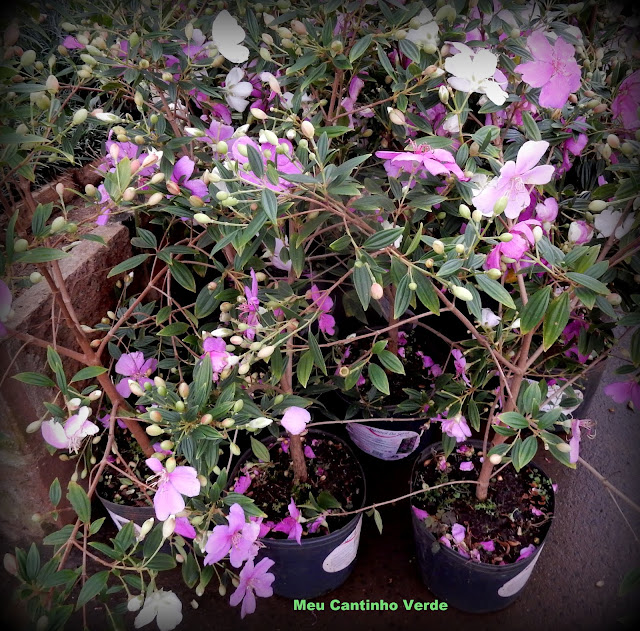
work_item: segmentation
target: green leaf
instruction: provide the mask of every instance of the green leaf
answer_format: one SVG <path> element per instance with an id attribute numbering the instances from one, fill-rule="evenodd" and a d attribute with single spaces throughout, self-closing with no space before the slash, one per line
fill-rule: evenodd
<path id="1" fill-rule="evenodd" d="M 569 272 L 565 275 L 574 282 L 589 289 L 594 292 L 603 295 L 610 293 L 608 288 L 605 284 L 589 275 L 575 272 Z"/>
<path id="2" fill-rule="evenodd" d="M 189 325 L 184 322 L 175 322 L 163 328 L 157 335 L 167 337 L 180 335 L 185 333 L 189 329 Z"/>
<path id="3" fill-rule="evenodd" d="M 314 364 L 313 352 L 307 350 L 299 359 L 296 371 L 297 376 L 300 383 L 303 387 L 306 387 L 309 378 Z"/>
<path id="4" fill-rule="evenodd" d="M 393 66 L 390 61 L 388 57 L 380 45 L 381 44 L 377 44 L 377 51 L 378 57 L 386 73 L 394 79 L 396 79 L 396 75 Z"/>
<path id="5" fill-rule="evenodd" d="M 389 228 L 391 229 L 382 230 L 369 237 L 365 242 L 362 247 L 369 250 L 377 250 L 382 249 L 394 243 L 402 234 L 404 229 L 402 228 Z"/>
<path id="6" fill-rule="evenodd" d="M 82 369 L 75 374 L 69 383 L 72 383 L 89 379 L 96 377 L 107 372 L 107 368 L 100 366 L 89 366 Z"/>
<path id="7" fill-rule="evenodd" d="M 383 369 L 379 366 L 375 364 L 369 364 L 368 369 L 368 374 L 371 381 L 378 391 L 384 394 L 389 395 L 390 393 L 389 384 L 387 376 Z"/>
<path id="8" fill-rule="evenodd" d="M 49 378 L 44 375 L 38 373 L 30 372 L 24 372 L 12 376 L 12 378 L 23 383 L 36 386 L 43 387 L 55 387 L 56 384 Z"/>
<path id="9" fill-rule="evenodd" d="M 270 455 L 269 451 L 265 445 L 252 436 L 250 438 L 251 444 L 251 448 L 254 455 L 260 460 L 264 462 L 270 462 Z"/>
<path id="10" fill-rule="evenodd" d="M 86 581 L 81 590 L 76 603 L 76 611 L 81 608 L 100 593 L 106 586 L 110 573 L 109 571 L 108 571 L 102 571 L 93 575 Z"/>
<path id="11" fill-rule="evenodd" d="M 367 264 L 365 264 L 360 267 L 354 266 L 354 272 L 353 272 L 355 288 L 361 304 L 364 310 L 366 311 L 369 305 L 370 299 L 370 289 L 372 284 L 371 275 Z"/>
<path id="12" fill-rule="evenodd" d="M 391 352 L 386 350 L 381 350 L 378 355 L 380 362 L 383 366 L 392 372 L 404 375 L 405 371 L 404 367 L 402 363 L 398 358 L 398 357 Z"/>
<path id="13" fill-rule="evenodd" d="M 247 143 L 245 146 L 247 151 L 247 155 L 249 162 L 250 167 L 252 172 L 259 178 L 263 178 L 264 174 L 264 164 L 262 155 L 251 144 Z"/>
<path id="14" fill-rule="evenodd" d="M 420 52 L 417 46 L 411 40 L 407 39 L 399 40 L 399 46 L 400 52 L 413 61 L 419 64 L 420 60 Z"/>
<path id="15" fill-rule="evenodd" d="M 165 553 L 158 553 L 151 559 L 147 562 L 146 567 L 151 570 L 160 571 L 165 571 L 169 570 L 174 569 L 177 565 L 176 561 L 173 556 Z"/>
<path id="16" fill-rule="evenodd" d="M 355 43 L 351 49 L 349 53 L 349 61 L 352 63 L 361 57 L 367 50 L 371 44 L 373 40 L 373 36 L 371 34 L 367 34 L 362 38 Z"/>
<path id="17" fill-rule="evenodd" d="M 48 535 L 42 540 L 45 545 L 62 545 L 66 543 L 69 539 L 73 531 L 73 525 L 69 524 L 61 529 L 52 533 Z"/>
<path id="18" fill-rule="evenodd" d="M 401 317 L 406 311 L 409 305 L 413 293 L 409 288 L 410 278 L 408 274 L 404 275 L 396 287 L 394 306 L 394 318 L 397 319 Z"/>
<path id="19" fill-rule="evenodd" d="M 327 375 L 327 370 L 324 358 L 315 336 L 310 332 L 308 336 L 309 342 L 309 346 L 314 358 L 314 362 L 317 367 L 322 371 L 324 375 Z"/>
<path id="20" fill-rule="evenodd" d="M 543 346 L 545 351 L 549 349 L 557 340 L 568 323 L 570 315 L 570 304 L 568 291 L 560 295 L 551 302 L 544 318 L 543 327 Z"/>
<path id="21" fill-rule="evenodd" d="M 529 424 L 526 418 L 522 414 L 515 412 L 506 412 L 499 415 L 498 414 L 498 418 L 504 423 L 510 427 L 517 429 L 529 428 Z"/>
<path id="22" fill-rule="evenodd" d="M 431 280 L 422 274 L 415 274 L 414 281 L 417 285 L 416 293 L 421 303 L 430 311 L 436 315 L 439 315 L 440 300 L 431 281 Z"/>
<path id="23" fill-rule="evenodd" d="M 212 313 L 216 307 L 217 303 L 217 294 L 216 290 L 210 290 L 206 285 L 199 293 L 196 301 L 194 310 L 195 316 L 199 319 L 204 318 Z"/>
<path id="24" fill-rule="evenodd" d="M 123 261 L 117 265 L 108 273 L 107 278 L 110 278 L 119 274 L 130 270 L 135 268 L 145 261 L 151 254 L 139 254 Z"/>
<path id="25" fill-rule="evenodd" d="M 522 118 L 525 135 L 531 140 L 538 141 L 542 140 L 540 131 L 538 127 L 533 118 L 529 112 L 523 110 L 520 112 Z"/>
<path id="26" fill-rule="evenodd" d="M 522 310 L 520 318 L 521 322 L 520 330 L 524 335 L 533 330 L 540 322 L 544 316 L 548 307 L 551 294 L 551 286 L 545 286 L 530 296 L 527 303 Z"/>
<path id="27" fill-rule="evenodd" d="M 67 498 L 76 512 L 80 520 L 84 523 L 89 523 L 90 520 L 91 510 L 90 502 L 86 492 L 80 485 L 73 481 L 70 481 L 68 485 L 68 491 Z"/>
<path id="28" fill-rule="evenodd" d="M 461 269 L 464 263 L 461 259 L 451 259 L 453 260 L 446 261 L 440 268 L 437 273 L 438 276 L 443 278 L 454 274 L 460 269 Z"/>
<path id="29" fill-rule="evenodd" d="M 58 386 L 66 395 L 67 391 L 67 382 L 65 373 L 61 358 L 57 352 L 52 346 L 47 346 L 47 361 L 50 367 L 55 374 Z"/>
<path id="30" fill-rule="evenodd" d="M 196 292 L 196 285 L 195 280 L 191 271 L 186 265 L 178 261 L 173 260 L 169 267 L 171 276 L 184 288 L 191 292 Z"/>
<path id="31" fill-rule="evenodd" d="M 521 441 L 516 440 L 513 445 L 511 453 L 511 456 L 514 468 L 519 471 L 532 460 L 536 453 L 538 447 L 537 438 L 534 436 L 528 436 L 525 440 Z"/>
<path id="32" fill-rule="evenodd" d="M 262 205 L 265 212 L 270 221 L 273 225 L 277 225 L 277 220 L 278 206 L 277 199 L 273 191 L 269 189 L 264 188 L 261 193 Z"/>
<path id="33" fill-rule="evenodd" d="M 101 528 L 106 518 L 102 517 L 92 522 L 89 529 L 89 534 L 92 535 L 96 534 Z"/>
<path id="34" fill-rule="evenodd" d="M 515 309 L 515 305 L 512 298 L 506 289 L 501 284 L 494 280 L 483 274 L 477 274 L 475 277 L 477 283 L 480 289 L 493 298 L 505 306 L 509 308 Z"/>
<path id="35" fill-rule="evenodd" d="M 35 248 L 19 254 L 16 256 L 15 261 L 21 263 L 32 263 L 34 264 L 48 262 L 62 259 L 68 257 L 70 254 L 57 249 L 41 247 L 42 248 Z"/>
<path id="36" fill-rule="evenodd" d="M 55 508 L 59 503 L 62 496 L 62 491 L 60 483 L 58 479 L 59 478 L 55 478 L 50 487 L 49 492 L 49 497 L 52 504 Z"/>
<path id="37" fill-rule="evenodd" d="M 374 521 L 378 530 L 381 535 L 383 530 L 383 525 L 381 516 L 379 512 L 376 508 L 373 508 L 373 515 Z"/>

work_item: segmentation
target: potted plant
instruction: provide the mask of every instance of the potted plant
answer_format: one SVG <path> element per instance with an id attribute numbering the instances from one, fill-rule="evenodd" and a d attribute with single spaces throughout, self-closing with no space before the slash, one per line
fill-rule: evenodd
<path id="1" fill-rule="evenodd" d="M 181 604 L 157 574 L 181 564 L 183 580 L 200 598 L 213 579 L 243 615 L 255 610 L 256 599 L 278 591 L 279 556 L 336 543 L 339 553 L 316 554 L 314 575 L 344 579 L 353 564 L 365 491 L 361 471 L 354 463 L 342 494 L 317 486 L 325 446 L 348 454 L 341 440 L 313 436 L 312 416 L 354 424 L 370 420 L 370 403 L 389 405 L 443 431 L 442 447 L 420 458 L 437 478 L 414 477 L 414 522 L 420 533 L 433 529 L 447 557 L 480 568 L 496 560 L 469 523 L 456 522 L 443 488 L 466 498 L 474 514 L 490 511 L 498 461 L 547 488 L 528 467 L 539 446 L 568 466 L 575 466 L 580 433 L 590 423 L 569 416 L 577 398 L 567 395 L 583 373 L 598 368 L 614 346 L 614 328 L 638 323 L 633 281 L 637 268 L 637 117 L 631 103 L 638 86 L 632 60 L 616 55 L 573 4 L 531 14 L 518 5 L 494 11 L 486 2 L 426 8 L 422 3 L 381 2 L 345 12 L 337 2 L 325 3 L 312 12 L 284 1 L 217 11 L 191 3 L 178 11 L 125 10 L 50 18 L 53 39 L 25 52 L 19 23 L 7 25 L 4 88 L 12 107 L 3 120 L 5 197 L 23 201 L 19 214 L 8 204 L 1 293 L 3 319 L 15 288 L 45 279 L 64 320 L 69 346 L 6 326 L 6 334 L 47 349 L 49 376 L 33 373 L 17 375 L 24 382 L 56 389 L 45 416 L 29 427 L 78 464 L 65 492 L 78 518 L 46 538 L 55 555 L 41 571 L 36 547 L 8 559 L 42 628 L 61 626 L 72 614 L 71 594 L 79 588 L 77 610 L 97 596 L 118 624 L 123 602 L 113 608 L 113 597 L 124 596 L 140 627 L 156 618 L 163 629 L 181 621 Z M 108 272 L 120 282 L 115 307 L 99 322 L 80 322 L 58 261 L 71 255 L 85 225 L 115 221 L 131 217 L 135 253 Z M 30 182 L 45 158 L 73 155 L 73 142 L 90 129 L 104 139 L 103 183 L 75 191 L 74 203 L 89 210 L 74 222 L 68 197 L 47 205 L 33 203 Z M 91 501 L 100 483 L 121 495 L 151 500 L 154 520 L 125 525 L 108 542 L 98 540 L 103 522 L 91 515 Z M 528 570 L 535 559 L 513 560 L 528 544 L 494 535 L 511 549 L 502 562 Z M 364 407 L 343 415 L 329 397 L 337 388 Z M 549 515 L 554 503 L 548 491 L 530 494 L 526 506 Z M 271 484 L 281 492 L 271 515 L 261 494 Z M 410 372 L 419 385 L 401 394 L 398 377 Z M 612 395 L 635 399 L 634 380 L 629 380 Z M 484 433 L 481 446 L 465 447 L 472 430 Z M 50 490 L 56 508 L 64 491 L 57 479 Z M 79 567 L 66 568 L 74 548 L 83 552 Z M 372 328 L 360 334 L 350 315 Z M 315 595 L 340 583 L 336 581 L 307 592 Z M 292 487 L 268 478 L 276 470 Z M 101 568 L 89 576 L 88 558 Z M 233 471 L 244 446 L 251 450 Z M 95 420 L 107 413 L 105 432 Z"/>

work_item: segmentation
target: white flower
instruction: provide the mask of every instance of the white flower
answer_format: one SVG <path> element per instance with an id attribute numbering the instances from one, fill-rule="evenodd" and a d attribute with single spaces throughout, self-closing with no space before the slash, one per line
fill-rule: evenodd
<path id="1" fill-rule="evenodd" d="M 227 10 L 222 10 L 213 22 L 212 33 L 212 40 L 221 55 L 231 62 L 236 64 L 246 62 L 249 56 L 249 49 L 239 44 L 244 41 L 245 36 L 245 32 L 235 19 Z"/>
<path id="2" fill-rule="evenodd" d="M 406 39 L 412 41 L 418 48 L 422 48 L 428 53 L 432 54 L 436 51 L 439 41 L 439 30 L 438 25 L 434 22 L 430 22 L 421 26 L 417 29 L 412 29 L 407 32 Z"/>
<path id="3" fill-rule="evenodd" d="M 250 421 L 246 426 L 252 429 L 260 429 L 268 426 L 273 423 L 273 420 L 265 417 L 259 417 Z"/>
<path id="4" fill-rule="evenodd" d="M 455 114 L 451 114 L 446 118 L 442 124 L 444 130 L 451 134 L 458 134 L 460 130 L 459 125 L 458 116 Z"/>
<path id="5" fill-rule="evenodd" d="M 480 322 L 482 326 L 488 327 L 492 328 L 496 326 L 501 322 L 501 318 L 494 313 L 491 309 L 487 308 L 483 308 L 481 311 L 481 315 Z"/>
<path id="6" fill-rule="evenodd" d="M 634 216 L 630 213 L 625 220 L 616 228 L 622 215 L 622 211 L 615 211 L 609 206 L 606 210 L 595 216 L 594 225 L 600 236 L 606 238 L 610 237 L 615 231 L 615 238 L 620 239 L 630 231 L 634 222 Z"/>
<path id="7" fill-rule="evenodd" d="M 447 80 L 454 89 L 469 93 L 474 92 L 486 95 L 495 105 L 503 105 L 508 95 L 493 78 L 497 65 L 497 56 L 485 49 L 480 50 L 475 54 L 471 48 L 459 42 L 453 42 L 452 45 L 462 52 L 445 59 L 445 69 L 454 76 Z"/>
<path id="8" fill-rule="evenodd" d="M 434 20 L 433 16 L 431 12 L 428 8 L 424 8 L 414 19 L 421 25 L 424 25 Z"/>
<path id="9" fill-rule="evenodd" d="M 230 107 L 239 112 L 244 112 L 250 102 L 245 98 L 249 96 L 253 90 L 252 84 L 246 81 L 242 81 L 245 73 L 242 69 L 235 67 L 227 74 L 225 81 L 225 98 Z"/>
<path id="10" fill-rule="evenodd" d="M 161 589 L 155 591 L 146 598 L 142 609 L 135 619 L 135 628 L 137 629 L 146 625 L 156 619 L 160 631 L 170 631 L 177 627 L 182 620 L 182 604 L 178 597 L 171 591 L 166 591 Z"/>
<path id="11" fill-rule="evenodd" d="M 381 224 L 384 230 L 393 229 L 394 227 L 389 221 L 385 220 L 381 223 Z M 393 244 L 395 248 L 399 248 L 402 241 L 402 235 L 400 235 L 393 243 Z"/>

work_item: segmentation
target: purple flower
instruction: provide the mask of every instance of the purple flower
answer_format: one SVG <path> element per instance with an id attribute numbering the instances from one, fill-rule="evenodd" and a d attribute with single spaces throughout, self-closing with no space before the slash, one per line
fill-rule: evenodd
<path id="1" fill-rule="evenodd" d="M 242 494 L 246 492 L 249 487 L 251 483 L 251 477 L 247 475 L 243 476 L 240 476 L 237 480 L 235 484 L 233 489 L 235 493 Z"/>
<path id="2" fill-rule="evenodd" d="M 470 461 L 465 461 L 461 463 L 459 467 L 461 471 L 470 471 L 474 470 L 474 466 L 472 462 Z"/>
<path id="3" fill-rule="evenodd" d="M 152 446 L 154 450 L 154 452 L 159 453 L 161 453 L 168 456 L 172 454 L 172 450 L 166 450 L 161 447 L 161 443 L 154 443 Z M 126 425 L 123 426 L 126 427 Z"/>
<path id="4" fill-rule="evenodd" d="M 200 492 L 201 487 L 196 469 L 189 466 L 178 466 L 170 473 L 157 458 L 150 458 L 145 461 L 147 465 L 159 478 L 156 492 L 153 498 L 156 516 L 159 521 L 164 521 L 171 515 L 175 515 L 185 509 L 185 503 L 182 495 L 195 498 Z"/>
<path id="5" fill-rule="evenodd" d="M 423 520 L 429 517 L 429 516 L 428 512 L 422 509 L 420 509 L 414 506 L 411 506 L 412 510 L 415 515 L 419 520 Z"/>
<path id="6" fill-rule="evenodd" d="M 462 352 L 457 349 L 452 349 L 452 354 L 454 358 L 454 365 L 456 369 L 456 377 L 461 377 L 466 384 L 470 386 L 470 382 L 466 374 L 466 360 Z"/>
<path id="7" fill-rule="evenodd" d="M 452 547 L 451 544 L 450 540 L 445 536 L 443 536 L 438 540 L 447 547 L 450 548 Z"/>
<path id="8" fill-rule="evenodd" d="M 397 178 L 401 172 L 426 176 L 425 171 L 433 175 L 449 175 L 453 172 L 459 180 L 468 180 L 456 163 L 452 154 L 444 149 L 432 149 L 428 144 L 420 144 L 410 141 L 411 151 L 398 152 L 388 151 L 379 151 L 374 155 L 385 160 L 384 166 L 389 177 Z"/>
<path id="9" fill-rule="evenodd" d="M 309 412 L 303 408 L 292 406 L 285 410 L 281 423 L 282 425 L 290 434 L 295 435 L 302 433 L 311 419 Z"/>
<path id="10" fill-rule="evenodd" d="M 253 559 L 257 553 L 258 547 L 256 541 L 260 532 L 260 524 L 253 521 L 246 522 L 244 511 L 239 504 L 233 504 L 230 509 L 228 517 L 228 525 L 216 525 L 208 538 L 205 547 L 206 556 L 204 560 L 204 565 L 210 565 L 221 560 L 228 554 L 231 565 L 235 568 L 239 568 L 245 561 Z"/>
<path id="11" fill-rule="evenodd" d="M 245 303 L 240 304 L 239 308 L 240 312 L 240 320 L 251 327 L 243 333 L 248 339 L 253 340 L 255 336 L 255 327 L 259 322 L 258 316 L 259 310 L 258 287 L 258 283 L 255 272 L 252 267 L 250 274 L 252 281 L 250 287 L 245 286 L 244 291 L 246 299 Z"/>
<path id="12" fill-rule="evenodd" d="M 584 220 L 572 221 L 568 231 L 568 240 L 576 245 L 581 245 L 591 240 L 593 233 L 593 229 Z"/>
<path id="13" fill-rule="evenodd" d="M 122 354 L 118 360 L 115 367 L 115 372 L 125 377 L 116 385 L 116 389 L 120 395 L 126 398 L 132 394 L 128 383 L 129 379 L 135 381 L 143 388 L 146 383 L 154 383 L 148 376 L 155 371 L 158 363 L 156 359 L 152 358 L 145 360 L 142 352 L 137 352 Z"/>
<path id="14" fill-rule="evenodd" d="M 490 552 L 494 552 L 495 550 L 495 546 L 494 541 L 490 540 L 482 542 L 480 542 L 480 545 L 485 551 Z"/>
<path id="15" fill-rule="evenodd" d="M 187 517 L 176 517 L 174 533 L 193 540 L 196 536 L 196 531 L 189 521 Z"/>
<path id="16" fill-rule="evenodd" d="M 526 185 L 539 185 L 549 183 L 554 173 L 554 167 L 550 165 L 536 166 L 549 146 L 548 141 L 527 141 L 521 147 L 518 153 L 516 161 L 507 161 L 501 169 L 499 177 L 495 178 L 479 193 L 473 199 L 474 206 L 481 211 L 484 216 L 492 217 L 494 206 L 503 197 L 507 197 L 507 205 L 504 212 L 507 218 L 513 219 L 518 217 L 521 211 L 528 207 L 531 202 L 531 197 Z"/>
<path id="17" fill-rule="evenodd" d="M 295 539 L 299 545 L 301 544 L 302 526 L 299 520 L 300 520 L 301 515 L 300 511 L 295 504 L 293 497 L 288 507 L 290 515 L 285 518 L 273 528 L 273 532 L 282 532 L 288 535 L 288 539 Z"/>
<path id="18" fill-rule="evenodd" d="M 634 407 L 638 410 L 640 410 L 640 384 L 634 379 L 623 382 L 618 382 L 610 384 L 604 388 L 604 393 L 612 398 L 616 403 L 625 404 L 632 400 Z"/>
<path id="19" fill-rule="evenodd" d="M 312 449 L 309 445 L 305 445 L 304 450 L 304 454 L 307 458 L 311 459 L 315 458 L 315 454 Z"/>
<path id="20" fill-rule="evenodd" d="M 552 46 L 543 32 L 537 31 L 527 38 L 527 45 L 534 57 L 534 61 L 523 63 L 516 66 L 515 71 L 521 74 L 524 81 L 535 88 L 542 88 L 539 99 L 540 106 L 554 108 L 561 108 L 566 104 L 570 94 L 579 89 L 581 81 L 581 71 L 574 57 L 575 52 L 574 47 L 558 37 Z"/>
<path id="21" fill-rule="evenodd" d="M 6 328 L 3 323 L 8 318 L 11 311 L 12 299 L 12 295 L 8 287 L 4 281 L 0 280 L 0 338 L 6 336 L 7 332 Z"/>
<path id="22" fill-rule="evenodd" d="M 633 130 L 640 127 L 640 120 L 638 117 L 638 103 L 640 103 L 640 70 L 637 70 L 627 77 L 620 85 L 616 97 L 612 100 L 611 109 L 614 117 L 622 120 L 623 126 L 626 130 Z"/>
<path id="23" fill-rule="evenodd" d="M 98 433 L 99 427 L 92 422 L 87 420 L 91 412 L 90 407 L 84 406 L 78 410 L 78 413 L 70 417 L 63 425 L 52 419 L 46 422 L 41 425 L 41 430 L 44 440 L 49 444 L 58 449 L 66 449 L 70 452 L 77 453 L 84 438 Z"/>
<path id="24" fill-rule="evenodd" d="M 203 343 L 203 347 L 205 354 L 201 356 L 209 355 L 212 367 L 212 380 L 216 382 L 219 378 L 219 374 L 228 366 L 228 359 L 231 355 L 226 349 L 226 344 L 224 340 L 220 338 L 207 337 Z"/>
<path id="25" fill-rule="evenodd" d="M 557 218 L 558 212 L 558 204 L 554 197 L 550 197 L 537 204 L 535 209 L 536 213 L 536 218 L 541 222 L 553 222 Z"/>
<path id="26" fill-rule="evenodd" d="M 319 319 L 319 327 L 321 331 L 327 335 L 335 335 L 335 320 L 333 316 L 329 315 L 329 311 L 333 308 L 333 301 L 326 292 L 321 292 L 315 284 L 311 288 L 311 297 L 317 309 L 320 314 Z"/>
<path id="27" fill-rule="evenodd" d="M 260 597 L 268 597 L 272 596 L 273 592 L 272 584 L 275 579 L 274 575 L 267 571 L 273 566 L 275 562 L 268 558 L 264 558 L 254 567 L 253 560 L 247 561 L 239 576 L 240 581 L 236 591 L 230 596 L 230 604 L 235 607 L 242 601 L 241 614 L 241 618 L 254 612 L 256 607 L 256 595 Z"/>
<path id="28" fill-rule="evenodd" d="M 531 219 L 519 222 L 512 227 L 508 232 L 513 236 L 510 242 L 501 242 L 496 246 L 493 249 L 487 257 L 485 264 L 485 269 L 500 269 L 501 255 L 520 262 L 524 255 L 535 243 L 535 239 L 532 228 L 536 226 L 540 226 L 540 222 L 536 220 Z"/>
<path id="29" fill-rule="evenodd" d="M 535 507 L 531 507 L 531 513 L 535 516 L 543 516 L 544 514 L 543 512 Z"/>
<path id="30" fill-rule="evenodd" d="M 466 531 L 465 527 L 457 523 L 453 524 L 451 532 L 454 542 L 459 544 L 464 541 L 466 535 Z"/>
<path id="31" fill-rule="evenodd" d="M 529 557 L 535 552 L 536 548 L 536 546 L 532 544 L 530 544 L 530 545 L 524 548 L 520 551 L 520 554 L 516 562 L 525 559 Z"/>
<path id="32" fill-rule="evenodd" d="M 207 186 L 201 179 L 190 179 L 195 169 L 195 162 L 191 160 L 188 156 L 183 156 L 175 163 L 172 174 L 170 179 L 175 183 L 188 189 L 192 194 L 204 199 L 209 195 Z"/>
<path id="33" fill-rule="evenodd" d="M 110 414 L 107 413 L 100 417 L 96 417 L 99 422 L 107 429 L 109 427 L 110 419 Z M 126 424 L 122 420 L 118 418 L 117 421 L 117 425 L 122 429 L 126 429 Z M 154 451 L 159 451 L 154 446 Z M 158 444 L 160 443 L 155 443 Z"/>
<path id="34" fill-rule="evenodd" d="M 451 419 L 442 419 L 442 431 L 451 437 L 456 438 L 457 442 L 462 442 L 467 438 L 471 437 L 471 431 L 465 419 L 461 414 L 458 414 Z"/>

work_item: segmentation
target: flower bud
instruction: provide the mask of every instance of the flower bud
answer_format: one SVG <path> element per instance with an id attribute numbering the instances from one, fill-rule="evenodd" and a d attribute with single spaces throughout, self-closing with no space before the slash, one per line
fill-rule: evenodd
<path id="1" fill-rule="evenodd" d="M 614 134 L 609 134 L 607 137 L 607 142 L 611 148 L 616 149 L 620 147 L 620 140 L 618 136 Z"/>
<path id="2" fill-rule="evenodd" d="M 512 233 L 506 232 L 508 233 L 504 233 L 498 237 L 498 240 L 502 242 L 508 243 L 509 242 L 513 239 L 514 235 Z"/>
<path id="3" fill-rule="evenodd" d="M 40 428 L 42 424 L 42 420 L 36 420 L 38 421 L 34 421 L 27 426 L 25 431 L 27 432 L 25 433 L 31 434 L 37 432 Z"/>
<path id="4" fill-rule="evenodd" d="M 249 363 L 244 363 L 239 366 L 238 370 L 238 374 L 241 375 L 245 375 L 250 371 L 251 367 Z"/>
<path id="5" fill-rule="evenodd" d="M 42 281 L 43 276 L 38 272 L 32 272 L 30 275 L 29 279 L 32 284 L 36 284 Z"/>
<path id="6" fill-rule="evenodd" d="M 629 157 L 633 155 L 634 151 L 633 145 L 632 145 L 628 142 L 624 142 L 621 146 L 621 150 L 623 154 L 627 157 Z"/>
<path id="7" fill-rule="evenodd" d="M 449 92 L 447 87 L 443 85 L 442 84 L 439 88 L 438 93 L 439 98 L 442 103 L 445 104 L 448 102 L 449 98 Z"/>
<path id="8" fill-rule="evenodd" d="M 432 244 L 432 249 L 433 249 L 435 253 L 440 255 L 444 253 L 445 250 L 443 242 L 439 240 L 435 240 Z"/>
<path id="9" fill-rule="evenodd" d="M 503 196 L 497 200 L 493 208 L 493 212 L 494 216 L 500 215 L 506 208 L 510 199 L 507 196 Z"/>
<path id="10" fill-rule="evenodd" d="M 161 192 L 156 192 L 150 196 L 147 202 L 148 205 L 151 206 L 157 205 L 159 203 L 163 200 L 164 196 Z"/>
<path id="11" fill-rule="evenodd" d="M 600 212 L 604 210 L 608 205 L 608 203 L 603 200 L 594 200 L 589 203 L 588 208 L 591 212 Z"/>
<path id="12" fill-rule="evenodd" d="M 257 354 L 258 358 L 262 359 L 266 359 L 270 357 L 273 353 L 275 350 L 275 346 L 271 345 L 272 346 L 266 346 L 260 349 Z"/>
<path id="13" fill-rule="evenodd" d="M 534 226 L 532 232 L 536 243 L 540 241 L 542 239 L 543 235 L 543 231 L 541 227 L 539 226 Z"/>
<path id="14" fill-rule="evenodd" d="M 463 254 L 465 250 L 464 245 L 462 244 L 457 244 L 456 243 L 455 248 L 456 253 L 461 254 Z"/>
<path id="15" fill-rule="evenodd" d="M 143 389 L 137 381 L 130 379 L 129 378 L 128 382 L 131 392 L 137 396 L 143 396 L 145 393 L 144 389 Z"/>
<path id="16" fill-rule="evenodd" d="M 465 204 L 460 204 L 459 207 L 459 213 L 463 218 L 468 219 L 471 217 L 471 212 L 469 207 Z"/>
<path id="17" fill-rule="evenodd" d="M 15 239 L 13 246 L 14 244 L 14 252 L 17 253 L 25 252 L 28 248 L 28 242 L 25 238 Z"/>
<path id="18" fill-rule="evenodd" d="M 28 67 L 34 64 L 36 60 L 36 52 L 31 49 L 23 52 L 20 58 L 20 62 L 23 67 Z"/>
<path id="19" fill-rule="evenodd" d="M 49 75 L 46 81 L 46 88 L 49 93 L 53 95 L 57 93 L 59 89 L 59 82 L 55 75 Z"/>
<path id="20" fill-rule="evenodd" d="M 258 120 L 265 121 L 268 117 L 268 115 L 262 110 L 258 108 L 250 108 L 250 112 L 253 117 Z"/>
<path id="21" fill-rule="evenodd" d="M 397 125 L 402 126 L 406 124 L 406 120 L 404 114 L 399 110 L 395 108 L 388 108 L 389 119 L 392 123 Z"/>
<path id="22" fill-rule="evenodd" d="M 126 188 L 122 195 L 122 199 L 125 201 L 132 201 L 134 198 L 136 194 L 136 189 L 132 187 L 127 187 L 129 188 Z"/>
<path id="23" fill-rule="evenodd" d="M 160 411 L 154 409 L 154 410 L 150 411 L 149 416 L 150 420 L 154 422 L 155 423 L 161 422 L 162 420 L 162 415 Z"/>
<path id="24" fill-rule="evenodd" d="M 502 460 L 502 456 L 499 454 L 491 454 L 493 455 L 489 456 L 489 461 L 494 465 L 499 465 Z"/>
<path id="25" fill-rule="evenodd" d="M 164 522 L 162 528 L 162 535 L 164 539 L 168 538 L 174 533 L 175 529 L 175 525 L 176 519 L 174 515 L 170 515 Z"/>
<path id="26" fill-rule="evenodd" d="M 175 405 L 176 412 L 177 411 L 181 413 L 185 411 L 186 407 L 183 401 L 177 401 Z"/>
<path id="27" fill-rule="evenodd" d="M 607 302 L 613 306 L 618 306 L 622 303 L 622 299 L 620 295 L 616 293 L 609 293 L 606 297 Z"/>
<path id="28" fill-rule="evenodd" d="M 236 456 L 239 456 L 241 452 L 240 447 L 236 444 L 232 442 L 231 441 L 229 448 L 231 453 Z"/>
<path id="29" fill-rule="evenodd" d="M 170 457 L 165 461 L 165 466 L 166 470 L 170 473 L 174 471 L 177 465 L 176 459 L 174 457 Z"/>
<path id="30" fill-rule="evenodd" d="M 450 288 L 453 295 L 463 301 L 468 302 L 473 300 L 473 294 L 467 289 L 460 286 L 454 285 Z"/>
<path id="31" fill-rule="evenodd" d="M 200 419 L 200 424 L 207 425 L 211 424 L 213 420 L 213 416 L 208 413 L 203 415 Z"/>
<path id="32" fill-rule="evenodd" d="M 486 275 L 493 280 L 498 280 L 502 275 L 502 273 L 500 269 L 495 268 L 491 268 L 485 272 Z"/>
<path id="33" fill-rule="evenodd" d="M 137 539 L 141 541 L 152 529 L 154 524 L 154 518 L 150 516 L 142 525 Z"/>
<path id="34" fill-rule="evenodd" d="M 65 217 L 59 216 L 54 219 L 50 226 L 50 231 L 52 235 L 58 232 L 64 228 L 67 223 Z M 62 186 L 63 191 L 65 186 Z M 60 194 L 58 190 L 56 191 Z"/>
<path id="35" fill-rule="evenodd" d="M 279 145 L 279 140 L 277 136 L 273 131 L 269 130 L 263 130 L 264 136 L 268 143 L 272 145 L 277 146 Z"/>
<path id="36" fill-rule="evenodd" d="M 146 433 L 151 436 L 156 437 L 162 435 L 164 432 L 163 428 L 155 424 L 151 424 L 153 425 L 148 425 L 145 429 Z"/>
<path id="37" fill-rule="evenodd" d="M 95 390 L 88 395 L 88 399 L 93 402 L 101 398 L 102 394 L 102 390 Z"/>
<path id="38" fill-rule="evenodd" d="M 310 121 L 305 120 L 301 124 L 301 131 L 304 136 L 309 139 L 313 138 L 315 133 L 315 129 L 313 125 Z M 300 144 L 302 145 L 302 140 Z"/>
<path id="39" fill-rule="evenodd" d="M 179 384 L 178 388 L 178 392 L 180 396 L 184 399 L 188 397 L 189 395 L 190 389 L 188 384 L 184 382 L 183 382 Z"/>

